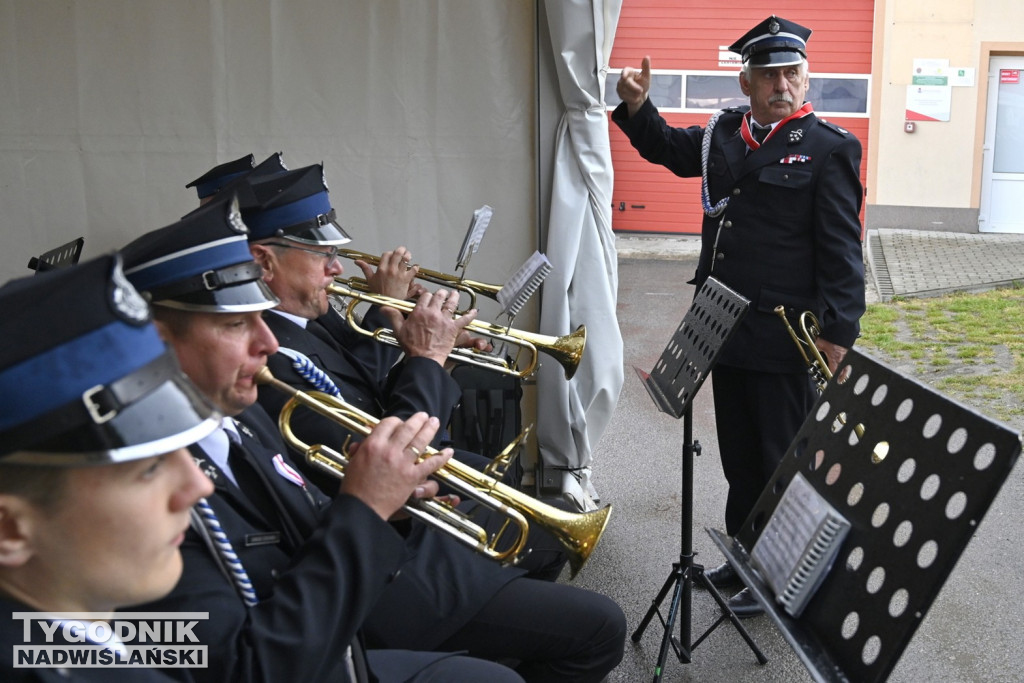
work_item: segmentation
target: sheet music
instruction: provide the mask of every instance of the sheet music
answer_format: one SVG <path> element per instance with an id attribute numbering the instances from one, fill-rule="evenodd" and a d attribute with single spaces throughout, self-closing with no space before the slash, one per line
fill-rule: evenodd
<path id="1" fill-rule="evenodd" d="M 830 568 L 838 549 L 850 526 L 849 522 L 819 494 L 800 473 L 796 473 L 783 495 L 751 553 L 751 559 L 788 613 L 797 618 Z"/>
<path id="2" fill-rule="evenodd" d="M 464 269 L 468 263 L 470 257 L 476 252 L 493 215 L 493 209 L 487 204 L 475 210 L 457 259 L 456 269 Z"/>
<path id="3" fill-rule="evenodd" d="M 503 311 L 512 319 L 536 291 L 553 268 L 550 262 L 545 255 L 536 250 L 527 260 L 507 281 L 497 294 L 497 300 L 503 307 Z"/>

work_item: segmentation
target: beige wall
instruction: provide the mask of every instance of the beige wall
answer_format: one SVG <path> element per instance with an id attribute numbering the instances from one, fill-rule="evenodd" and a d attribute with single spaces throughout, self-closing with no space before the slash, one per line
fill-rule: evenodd
<path id="1" fill-rule="evenodd" d="M 867 204 L 977 210 L 980 196 L 981 150 L 985 121 L 985 98 L 987 93 L 988 43 L 997 43 L 1000 50 L 1024 52 L 1024 4 L 1016 0 L 937 0 L 929 3 L 918 0 L 878 0 L 876 8 L 871 150 Z M 914 58 L 947 58 L 951 67 L 975 67 L 976 79 L 974 87 L 953 87 L 950 122 L 917 122 L 914 134 L 905 133 L 906 86 L 910 85 Z"/>

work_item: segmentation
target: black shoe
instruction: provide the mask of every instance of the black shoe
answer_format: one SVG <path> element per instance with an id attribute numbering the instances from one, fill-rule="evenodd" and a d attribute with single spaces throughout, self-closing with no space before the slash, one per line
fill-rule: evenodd
<path id="1" fill-rule="evenodd" d="M 709 580 L 711 584 L 717 588 L 725 588 L 742 585 L 742 583 L 732 566 L 728 563 L 723 563 L 717 567 L 705 571 L 704 574 Z"/>
<path id="2" fill-rule="evenodd" d="M 732 612 L 739 618 L 746 618 L 756 616 L 763 613 L 763 608 L 752 593 L 749 588 L 745 588 L 729 599 L 728 604 Z"/>

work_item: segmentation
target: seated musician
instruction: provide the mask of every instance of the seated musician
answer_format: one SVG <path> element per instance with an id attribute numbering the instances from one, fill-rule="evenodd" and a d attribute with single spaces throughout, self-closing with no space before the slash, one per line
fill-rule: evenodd
<path id="1" fill-rule="evenodd" d="M 109 663 L 116 653 L 128 662 L 126 643 L 106 637 L 106 631 L 91 626 L 93 620 L 109 624 L 117 608 L 162 597 L 172 589 L 182 573 L 181 543 L 189 526 L 191 506 L 214 489 L 194 463 L 186 447 L 216 429 L 221 417 L 184 376 L 150 321 L 148 305 L 126 280 L 117 258 L 105 256 L 68 268 L 13 281 L 0 288 L 0 553 L 0 679 L 6 681 L 77 680 L 173 681 L 158 669 L 118 668 L 67 669 L 26 667 L 18 646 L 53 647 L 50 661 L 69 648 L 83 653 L 90 647 L 102 647 Z M 51 618 L 35 620 L 25 617 L 39 610 Z"/>
<path id="2" fill-rule="evenodd" d="M 168 597 L 144 607 L 153 611 L 207 610 L 211 618 L 195 629 L 202 641 L 223 644 L 212 650 L 210 666 L 195 676 L 208 681 L 329 681 L 368 680 L 395 681 L 522 680 L 512 670 L 492 662 L 438 653 L 370 651 L 365 658 L 357 633 L 403 566 L 408 544 L 387 521 L 411 496 L 432 496 L 438 486 L 423 479 L 448 460 L 448 451 L 418 463 L 413 455 L 431 441 L 439 423 L 423 413 L 383 421 L 354 451 L 338 496 L 331 501 L 297 472 L 273 423 L 255 403 L 255 376 L 278 346 L 259 313 L 278 302 L 260 280 L 261 270 L 252 260 L 234 196 L 219 198 L 174 224 L 144 235 L 123 249 L 128 277 L 153 301 L 157 327 L 174 348 L 184 370 L 229 419 L 192 451 L 216 487 L 208 502 L 217 526 L 189 533 L 184 544 L 185 568 L 183 578 Z"/>
<path id="3" fill-rule="evenodd" d="M 480 658 L 518 662 L 516 669 L 526 680 L 598 681 L 621 660 L 626 624 L 620 608 L 606 597 L 573 587 L 525 578 L 523 569 L 502 566 L 473 552 L 451 536 L 416 520 L 402 523 L 408 560 L 383 588 L 362 625 L 368 646 L 437 651 L 465 651 Z M 239 315 L 226 310 L 191 313 L 183 310 L 196 305 L 198 294 L 182 286 L 192 279 L 181 265 L 188 259 L 220 258 L 223 231 L 211 231 L 188 246 L 168 243 L 129 260 L 136 265 L 129 274 L 153 299 L 159 322 L 181 358 L 183 367 L 211 397 L 234 392 L 239 400 L 234 411 L 256 400 L 251 375 L 276 348 L 276 342 L 234 343 L 227 331 L 215 340 L 204 340 L 204 329 L 226 327 Z M 254 506 L 269 509 L 260 521 L 275 542 L 268 547 L 245 548 L 248 552 L 271 551 L 287 560 L 293 553 L 284 525 L 289 521 L 275 509 L 288 501 L 266 496 Z M 290 471 L 288 477 L 271 472 L 273 464 L 267 464 L 268 478 L 278 488 L 290 487 L 293 497 L 304 497 L 294 478 L 304 481 L 305 489 L 324 507 L 325 499 L 305 477 Z M 278 595 L 282 565 L 272 565 L 252 579 L 266 591 Z M 288 462 L 284 444 L 262 427 L 258 433 L 277 455 Z M 238 417 L 256 434 L 251 414 L 262 414 L 261 424 L 266 425 L 266 414 L 254 406 Z M 257 313 L 246 313 L 235 324 L 263 329 Z M 197 268 L 216 271 L 229 264 L 196 263 Z M 163 272 L 170 280 L 154 283 L 147 273 Z M 235 293 L 240 289 L 223 284 L 223 291 Z M 178 228 L 167 233 L 182 236 L 186 234 Z M 307 530 L 300 525 L 297 536 L 301 539 Z M 234 390 L 236 378 L 245 391 Z M 315 256 L 323 270 L 323 257 Z M 416 443 L 419 452 L 426 444 Z"/>

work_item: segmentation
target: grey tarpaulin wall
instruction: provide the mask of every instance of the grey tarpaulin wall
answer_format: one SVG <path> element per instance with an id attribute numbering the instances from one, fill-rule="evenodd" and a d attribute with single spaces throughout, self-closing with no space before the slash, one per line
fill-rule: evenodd
<path id="1" fill-rule="evenodd" d="M 614 410 L 623 381 L 622 342 L 616 317 L 617 263 L 611 223 L 611 199 L 613 180 L 604 92 L 605 77 L 622 0 L 545 0 L 539 5 L 546 18 L 562 109 L 554 144 L 554 158 L 545 250 L 554 267 L 544 286 L 541 313 L 541 331 L 547 334 L 564 334 L 584 323 L 588 329 L 587 351 L 574 378 L 566 384 L 557 364 L 543 364 L 538 375 L 538 444 L 546 468 L 583 469 L 584 488 L 593 459 L 594 449 Z M 574 487 L 573 481 L 566 477 L 562 486 Z"/>
<path id="2" fill-rule="evenodd" d="M 535 67 L 535 5 L 503 0 L 174 0 L 7 0 L 0 4 L 0 105 L 0 281 L 27 274 L 29 257 L 84 235 L 83 260 L 119 246 L 148 230 L 168 224 L 196 206 L 196 196 L 183 185 L 216 164 L 252 152 L 259 158 L 281 150 L 292 168 L 323 161 L 335 208 L 355 239 L 354 247 L 375 253 L 405 243 L 425 267 L 450 271 L 474 209 L 486 203 L 495 208 L 494 219 L 467 275 L 500 283 L 539 245 L 536 222 Z M 534 310 L 524 312 L 523 327 L 537 325 Z"/>

